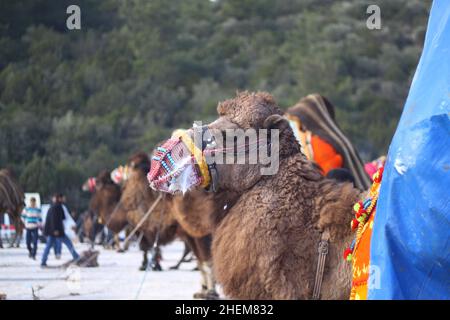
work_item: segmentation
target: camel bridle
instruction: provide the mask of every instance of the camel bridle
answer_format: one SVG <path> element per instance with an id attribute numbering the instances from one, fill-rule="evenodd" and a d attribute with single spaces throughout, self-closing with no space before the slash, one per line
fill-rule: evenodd
<path id="1" fill-rule="evenodd" d="M 215 192 L 218 178 L 218 174 L 215 162 L 206 162 L 205 150 L 214 144 L 214 138 L 209 134 L 210 138 L 206 140 L 203 138 L 209 130 L 207 126 L 190 128 L 193 133 L 194 139 L 187 133 L 190 131 L 180 130 L 175 131 L 172 137 L 156 148 L 151 159 L 151 169 L 147 177 L 151 187 L 155 190 L 169 192 L 167 185 L 173 179 L 178 177 L 188 165 L 194 165 L 195 169 L 195 177 L 193 183 L 194 186 L 199 186 L 208 191 Z M 197 142 L 196 136 L 201 133 L 201 145 Z"/>
<path id="2" fill-rule="evenodd" d="M 208 175 L 209 173 L 210 179 L 210 183 L 205 189 L 209 192 L 216 192 L 217 190 L 217 182 L 219 177 L 215 161 L 209 162 L 207 160 Z M 202 126 L 202 137 L 204 138 L 206 134 L 208 137 L 206 140 L 202 138 L 202 151 L 204 155 L 206 148 L 210 148 L 214 146 L 215 144 L 215 140 L 214 135 L 211 134 L 209 130 L 208 126 Z"/>
<path id="3" fill-rule="evenodd" d="M 260 142 L 265 142 L 270 150 L 272 143 L 260 138 L 254 142 L 230 146 L 232 147 L 216 147 L 216 137 L 208 125 L 194 127 L 188 130 L 176 130 L 170 139 L 166 140 L 162 145 L 156 148 L 153 154 L 151 169 L 147 177 L 152 189 L 165 192 L 171 192 L 167 184 L 180 176 L 184 169 L 192 164 L 195 165 L 197 177 L 190 186 L 200 186 L 208 192 L 217 192 L 218 188 L 219 175 L 215 155 L 220 153 L 237 155 L 249 152 L 251 147 L 259 147 Z M 184 151 L 190 153 L 190 158 L 187 158 L 185 154 L 181 156 L 177 155 L 183 153 L 183 147 L 180 145 L 184 145 Z M 192 133 L 193 137 L 188 133 Z"/>
<path id="4" fill-rule="evenodd" d="M 262 139 L 258 139 L 256 142 L 229 147 L 217 148 L 216 147 L 215 135 L 211 133 L 211 132 L 208 126 L 202 126 L 202 153 L 207 156 L 211 156 L 213 160 L 216 153 L 231 154 L 229 153 L 236 155 L 242 152 L 250 152 L 250 148 L 254 147 L 258 148 L 260 143 L 264 141 Z M 208 192 L 216 192 L 217 190 L 219 175 L 216 165 L 216 162 L 208 158 L 207 164 L 208 172 L 211 181 L 209 185 L 205 190 Z M 272 142 L 267 143 L 268 150 L 270 155 L 271 148 Z M 240 149 L 244 148 L 244 151 L 240 150 Z"/>
<path id="5" fill-rule="evenodd" d="M 211 133 L 208 126 L 206 125 L 199 127 L 195 127 L 190 130 L 194 130 L 194 135 L 201 134 L 201 139 L 202 143 L 200 148 L 195 145 L 194 141 L 189 141 L 190 137 L 186 137 L 187 133 L 185 131 L 181 137 L 182 141 L 188 143 L 188 147 L 196 160 L 203 178 L 203 182 L 201 186 L 208 192 L 216 192 L 217 190 L 218 171 L 217 170 L 215 161 L 207 161 L 205 154 L 205 151 L 214 147 L 215 145 L 215 137 Z M 208 154 L 214 154 L 214 151 Z"/>

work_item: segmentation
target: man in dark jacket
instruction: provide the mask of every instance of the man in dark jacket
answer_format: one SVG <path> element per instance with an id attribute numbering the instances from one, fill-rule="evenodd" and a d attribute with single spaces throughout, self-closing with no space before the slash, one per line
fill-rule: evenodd
<path id="1" fill-rule="evenodd" d="M 69 238 L 65 234 L 64 229 L 64 225 L 63 221 L 65 218 L 64 210 L 61 203 L 61 198 L 59 195 L 55 195 L 53 199 L 53 203 L 47 213 L 45 225 L 44 230 L 44 235 L 47 236 L 47 241 L 46 246 L 44 250 L 41 262 L 42 267 L 48 266 L 46 264 L 49 252 L 58 240 L 62 242 L 67 246 L 74 260 L 79 260 L 79 255 L 75 250 L 72 243 Z"/>

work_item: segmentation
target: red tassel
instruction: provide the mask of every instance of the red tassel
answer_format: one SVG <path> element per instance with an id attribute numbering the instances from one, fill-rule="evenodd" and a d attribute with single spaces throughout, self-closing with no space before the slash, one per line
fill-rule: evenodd
<path id="1" fill-rule="evenodd" d="M 344 250 L 344 260 L 347 260 L 348 255 L 352 253 L 352 250 L 349 248 L 348 248 Z"/>
<path id="2" fill-rule="evenodd" d="M 352 219 L 351 223 L 351 227 L 353 231 L 354 230 L 358 227 L 359 223 L 360 222 L 356 219 Z"/>

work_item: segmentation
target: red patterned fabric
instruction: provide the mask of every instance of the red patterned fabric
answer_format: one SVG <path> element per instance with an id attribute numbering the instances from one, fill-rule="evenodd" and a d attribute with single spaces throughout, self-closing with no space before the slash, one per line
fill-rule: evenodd
<path id="1" fill-rule="evenodd" d="M 170 173 L 170 169 L 174 169 L 174 165 L 169 161 L 165 162 L 169 165 L 167 167 L 163 166 L 163 161 L 165 161 L 168 155 L 177 144 L 181 143 L 180 138 L 171 138 L 165 142 L 162 146 L 156 148 L 152 157 L 151 164 L 151 169 L 147 176 L 149 181 L 153 181 L 159 177 Z"/>
<path id="2" fill-rule="evenodd" d="M 169 188 L 168 184 L 171 179 L 178 177 L 187 165 L 191 165 L 195 168 L 190 179 L 195 185 L 201 185 L 202 179 L 194 163 L 193 156 L 187 147 L 179 137 L 168 139 L 162 146 L 156 148 L 151 160 L 151 169 L 147 176 L 148 181 L 153 189 L 161 191 L 169 192 Z"/>

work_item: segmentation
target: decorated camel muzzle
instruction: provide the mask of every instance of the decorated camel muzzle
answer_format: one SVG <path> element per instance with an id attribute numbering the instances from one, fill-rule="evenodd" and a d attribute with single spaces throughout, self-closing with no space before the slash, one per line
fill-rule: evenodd
<path id="1" fill-rule="evenodd" d="M 89 177 L 86 181 L 82 186 L 82 191 L 87 192 L 89 192 L 88 191 L 92 193 L 95 192 L 96 188 L 96 184 L 97 182 L 96 177 Z"/>
<path id="2" fill-rule="evenodd" d="M 196 187 L 200 187 L 209 191 L 215 192 L 224 185 L 224 178 L 230 180 L 230 171 L 224 171 L 224 167 L 233 168 L 240 167 L 240 172 L 244 173 L 247 168 L 257 169 L 261 175 L 270 175 L 276 173 L 278 166 L 278 130 L 269 130 L 263 128 L 256 130 L 251 128 L 244 130 L 238 127 L 233 128 L 222 126 L 219 120 L 207 126 L 197 126 L 185 131 L 181 130 L 175 131 L 171 138 L 155 149 L 151 162 L 151 169 L 147 177 L 151 188 L 155 190 L 174 194 L 179 192 L 184 193 Z M 242 176 L 239 172 L 236 176 Z"/>
<path id="3" fill-rule="evenodd" d="M 115 183 L 119 185 L 121 185 L 127 180 L 128 180 L 130 173 L 130 169 L 128 165 L 124 165 L 124 166 L 121 165 L 115 169 L 111 172 L 111 180 Z"/>
<path id="4" fill-rule="evenodd" d="M 184 193 L 198 186 L 207 189 L 213 186 L 212 179 L 214 168 L 214 164 L 207 165 L 204 151 L 209 141 L 199 142 L 192 138 L 198 128 L 193 128 L 188 130 L 179 130 L 175 131 L 171 138 L 155 149 L 151 161 L 151 169 L 147 177 L 151 188 L 155 190 L 174 194 L 179 193 Z M 202 127 L 202 134 L 206 131 L 207 127 Z M 198 139 L 202 141 L 205 139 Z"/>

